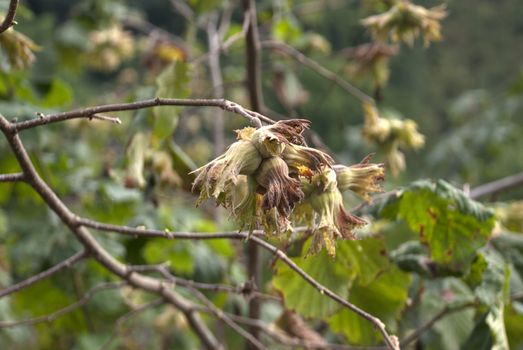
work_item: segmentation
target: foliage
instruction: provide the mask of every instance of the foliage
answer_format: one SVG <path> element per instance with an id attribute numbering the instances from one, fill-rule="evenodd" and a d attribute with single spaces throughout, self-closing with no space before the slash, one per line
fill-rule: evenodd
<path id="1" fill-rule="evenodd" d="M 475 19 L 499 24 L 505 15 L 515 32 L 523 10 L 516 0 L 504 2 L 496 13 L 488 1 L 448 1 L 447 10 L 431 1 L 373 1 L 354 3 L 331 1 L 256 1 L 261 39 L 284 41 L 374 96 L 364 101 L 350 97 L 290 57 L 262 49 L 264 104 L 292 119 L 256 129 L 246 128 L 244 120 L 227 115 L 224 125 L 216 127 L 217 109 L 162 106 L 118 113 L 121 126 L 105 122 L 116 116 L 111 113 L 25 130 L 20 134 L 38 171 L 75 214 L 105 223 L 183 232 L 216 232 L 245 229 L 255 236 L 260 228 L 270 235 L 262 238 L 283 250 L 298 267 L 339 296 L 380 319 L 402 341 L 441 312 L 441 318 L 413 340 L 419 349 L 517 349 L 522 347 L 523 245 L 520 190 L 502 194 L 500 203 L 479 203 L 458 188 L 461 183 L 477 184 L 520 171 L 522 78 L 510 62 L 508 35 L 492 35 L 506 43 L 505 49 L 493 49 L 490 30 L 498 34 L 501 29 L 490 25 L 478 30 L 486 39 L 469 40 Z M 9 119 L 28 120 L 86 105 L 135 101 L 156 97 L 197 98 L 213 96 L 216 86 L 207 63 L 209 25 L 220 24 L 220 42 L 239 36 L 220 56 L 224 98 L 249 106 L 243 84 L 245 65 L 241 5 L 224 1 L 173 1 L 134 2 L 91 0 L 77 3 L 64 1 L 21 2 L 17 16 L 18 25 L 0 34 L 0 113 Z M 136 266 L 163 264 L 176 277 L 197 283 L 231 286 L 237 292 L 201 290 L 223 312 L 246 317 L 253 288 L 265 295 L 259 320 L 288 336 L 305 339 L 281 321 L 290 309 L 304 320 L 300 325 L 326 341 L 339 344 L 382 345 L 383 337 L 369 322 L 308 284 L 290 265 L 262 254 L 263 280 L 254 288 L 247 272 L 245 242 L 220 239 L 198 241 L 99 234 L 95 238 L 117 259 Z M 85 305 L 53 321 L 7 328 L 3 322 L 47 315 L 78 300 L 102 283 L 114 282 L 118 279 L 91 259 L 85 259 L 70 268 L 0 300 L 0 342 L 12 349 L 172 348 L 189 350 L 203 346 L 180 311 L 165 304 L 137 311 L 156 297 L 132 288 L 111 288 L 95 293 Z M 0 186 L 0 285 L 2 289 L 57 264 L 82 248 L 64 224 L 26 183 L 2 182 Z M 242 348 L 246 342 L 215 318 L 205 316 L 204 321 L 231 348 Z M 19 172 L 18 164 L 3 137 L 0 142 L 0 174 Z M 202 303 L 192 289 L 179 284 L 174 289 L 193 303 Z M 265 334 L 260 339 L 271 348 L 279 348 L 276 341 Z M 230 146 L 222 153 L 213 146 L 221 138 Z M 359 159 L 376 150 L 377 163 Z M 200 190 L 199 209 L 190 188 Z M 212 198 L 227 211 L 202 202 Z M 418 35 L 431 48 L 417 48 Z M 377 195 L 385 174 L 386 193 Z M 479 67 L 476 74 L 465 73 L 467 66 Z M 472 66 L 462 58 L 485 60 Z M 448 179 L 409 181 L 426 176 Z M 7 11 L 7 1 L 2 1 L 0 11 Z M 512 77 L 499 84 L 498 76 Z M 237 141 L 230 137 L 237 128 Z M 471 80 L 484 75 L 486 81 Z"/>

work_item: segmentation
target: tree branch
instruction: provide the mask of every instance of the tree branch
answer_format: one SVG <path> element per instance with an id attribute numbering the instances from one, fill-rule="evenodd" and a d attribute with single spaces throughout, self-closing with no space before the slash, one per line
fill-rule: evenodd
<path id="1" fill-rule="evenodd" d="M 255 111 L 259 112 L 263 111 L 264 104 L 261 81 L 260 53 L 261 49 L 259 37 L 257 21 L 256 4 L 255 0 L 242 0 L 242 4 L 244 13 L 244 18 L 249 18 L 248 28 L 246 35 L 246 47 L 245 51 L 247 75 L 247 88 L 249 95 L 251 108 Z M 248 242 L 246 251 L 247 257 L 247 271 L 257 289 L 261 284 L 261 253 L 259 247 L 251 241 Z M 255 319 L 260 318 L 261 310 L 261 302 L 257 299 L 251 299 L 249 302 L 249 317 Z M 257 339 L 259 338 L 259 330 L 255 327 L 250 327 L 251 334 Z M 247 343 L 247 349 L 252 349 L 251 345 Z"/>
<path id="2" fill-rule="evenodd" d="M 0 328 L 9 328 L 17 326 L 28 325 L 32 325 L 45 322 L 52 322 L 58 318 L 79 308 L 84 305 L 97 293 L 104 290 L 120 288 L 128 283 L 124 282 L 120 282 L 114 283 L 104 283 L 96 286 L 87 292 L 81 299 L 76 302 L 54 312 L 48 315 L 22 320 L 16 321 L 0 321 Z"/>
<path id="3" fill-rule="evenodd" d="M 478 186 L 470 190 L 470 198 L 476 199 L 483 196 L 489 195 L 493 195 L 511 188 L 516 187 L 523 185 L 523 172 L 514 175 L 508 176 L 504 178 L 500 179 Z"/>
<path id="4" fill-rule="evenodd" d="M 12 173 L 10 174 L 0 174 L 0 183 L 5 182 L 15 182 L 24 181 L 25 179 L 25 177 L 23 173 Z"/>
<path id="5" fill-rule="evenodd" d="M 48 206 L 75 235 L 89 253 L 102 265 L 114 274 L 122 278 L 135 287 L 161 295 L 164 299 L 177 308 L 184 314 L 191 327 L 208 349 L 224 349 L 223 345 L 219 343 L 199 316 L 192 303 L 165 286 L 163 281 L 136 273 L 132 271 L 128 271 L 127 267 L 112 256 L 95 240 L 87 229 L 76 222 L 77 217 L 58 197 L 37 173 L 23 145 L 15 128 L 0 114 L 0 128 L 8 141 L 26 177 L 26 180 L 40 196 Z"/>
<path id="6" fill-rule="evenodd" d="M 187 288 L 217 292 L 229 293 L 242 295 L 248 298 L 257 298 L 282 302 L 281 298 L 269 294 L 265 294 L 255 290 L 253 285 L 249 282 L 236 286 L 221 284 L 203 283 L 185 279 L 175 276 L 169 272 L 168 268 L 170 264 L 166 263 L 155 265 L 132 265 L 127 267 L 131 270 L 141 272 L 150 271 L 157 272 L 164 276 L 168 273 L 169 277 L 168 280 L 179 286 Z"/>
<path id="7" fill-rule="evenodd" d="M 400 342 L 401 347 L 405 347 L 420 337 L 423 333 L 432 328 L 435 323 L 446 316 L 452 313 L 460 311 L 467 308 L 477 306 L 477 302 L 472 302 L 461 305 L 452 307 L 446 306 L 429 320 L 414 331 Z"/>
<path id="8" fill-rule="evenodd" d="M 12 26 L 16 24 L 16 22 L 14 19 L 15 17 L 18 4 L 19 0 L 10 0 L 8 10 L 4 19 L 0 25 L 0 34 L 7 30 L 8 29 Z"/>
<path id="9" fill-rule="evenodd" d="M 227 233 L 196 233 L 174 232 L 135 228 L 122 226 L 97 223 L 93 221 L 80 218 L 78 218 L 78 224 L 88 226 L 103 231 L 108 231 L 117 232 L 129 235 L 151 237 L 151 236 L 168 238 L 169 239 L 195 239 L 199 240 L 224 238 L 229 239 L 248 239 L 257 245 L 270 252 L 286 264 L 306 281 L 321 293 L 341 304 L 373 324 L 382 335 L 387 346 L 391 349 L 398 349 L 397 344 L 396 337 L 389 336 L 382 321 L 347 301 L 318 282 L 303 270 L 295 263 L 281 250 L 260 238 L 255 235 L 249 236 L 248 232 Z"/>
<path id="10" fill-rule="evenodd" d="M 1 290 L 0 291 L 0 299 L 6 296 L 28 287 L 44 279 L 48 278 L 64 269 L 69 268 L 87 256 L 86 252 L 82 251 L 75 254 L 59 263 L 44 271 L 30 277 L 16 284 Z"/>
<path id="11" fill-rule="evenodd" d="M 88 119 L 97 114 L 111 112 L 135 110 L 159 106 L 187 106 L 210 107 L 217 107 L 244 117 L 254 126 L 258 127 L 261 126 L 260 121 L 270 124 L 274 123 L 273 120 L 254 111 L 247 109 L 236 103 L 225 99 L 184 99 L 162 98 L 157 97 L 153 99 L 138 101 L 129 103 L 125 103 L 102 105 L 80 109 L 78 110 L 47 115 L 42 115 L 38 118 L 5 125 L 6 130 L 11 131 L 19 131 L 71 119 L 86 118 Z"/>
<path id="12" fill-rule="evenodd" d="M 282 42 L 270 40 L 271 41 L 262 41 L 261 46 L 265 48 L 269 48 L 289 56 L 293 58 L 300 63 L 311 69 L 324 78 L 333 82 L 353 96 L 362 102 L 376 104 L 373 98 L 369 96 L 359 89 L 345 80 L 335 73 L 329 70 L 317 62 L 309 58 L 299 51 L 288 45 Z"/>

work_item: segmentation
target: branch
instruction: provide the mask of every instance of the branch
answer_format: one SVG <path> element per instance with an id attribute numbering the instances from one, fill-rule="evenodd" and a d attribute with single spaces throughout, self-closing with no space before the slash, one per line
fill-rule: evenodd
<path id="1" fill-rule="evenodd" d="M 16 130 L 4 117 L 0 114 L 0 128 L 7 139 L 25 175 L 27 181 L 40 196 L 48 206 L 74 234 L 87 251 L 102 265 L 109 271 L 125 280 L 132 286 L 161 295 L 167 301 L 183 313 L 193 330 L 208 349 L 223 349 L 223 345 L 219 343 L 204 322 L 202 321 L 192 303 L 170 289 L 166 288 L 163 281 L 136 273 L 132 271 L 128 271 L 127 267 L 112 256 L 96 241 L 87 229 L 76 222 L 77 217 L 58 197 L 42 178 L 38 175 Z"/>
<path id="2" fill-rule="evenodd" d="M 44 271 L 30 277 L 16 284 L 1 290 L 0 291 L 0 299 L 6 296 L 28 287 L 61 271 L 72 266 L 76 263 L 85 258 L 88 254 L 84 251 L 75 254 L 59 263 Z"/>
<path id="3" fill-rule="evenodd" d="M 263 48 L 269 48 L 289 56 L 317 73 L 324 78 L 333 82 L 353 96 L 362 102 L 376 104 L 373 98 L 369 96 L 359 89 L 345 80 L 335 73 L 329 70 L 317 62 L 309 58 L 299 51 L 288 45 L 282 42 L 270 40 L 272 41 L 262 41 L 261 44 Z"/>
<path id="4" fill-rule="evenodd" d="M 460 311 L 467 308 L 477 306 L 477 302 L 472 302 L 461 305 L 452 307 L 446 306 L 432 318 L 418 328 L 400 342 L 401 347 L 405 347 L 420 337 L 423 333 L 432 328 L 435 323 L 446 316 L 452 313 Z"/>
<path id="5" fill-rule="evenodd" d="M 128 266 L 129 270 L 141 272 L 150 271 L 158 272 L 164 276 L 168 273 L 169 277 L 168 280 L 179 286 L 187 288 L 217 292 L 229 293 L 242 295 L 248 298 L 257 298 L 281 302 L 282 298 L 273 295 L 262 293 L 254 289 L 252 283 L 247 282 L 241 285 L 236 286 L 198 282 L 181 278 L 170 273 L 168 269 L 170 264 L 168 263 L 169 262 L 155 265 L 132 265 Z"/>
<path id="6" fill-rule="evenodd" d="M 157 98 L 128 103 L 102 105 L 80 109 L 78 110 L 47 115 L 42 115 L 38 118 L 5 125 L 6 130 L 11 131 L 19 131 L 62 121 L 81 118 L 90 118 L 94 115 L 101 113 L 135 110 L 159 106 L 187 106 L 210 107 L 217 107 L 222 109 L 242 116 L 248 120 L 255 126 L 261 126 L 260 121 L 271 124 L 275 121 L 254 111 L 249 110 L 234 102 L 224 99 L 184 99 L 162 98 Z"/>
<path id="7" fill-rule="evenodd" d="M 45 322 L 49 323 L 52 322 L 58 318 L 79 308 L 84 305 L 97 293 L 101 291 L 111 289 L 120 288 L 127 284 L 126 282 L 116 282 L 111 283 L 104 283 L 96 286 L 88 291 L 81 299 L 76 302 L 54 312 L 48 315 L 22 320 L 16 321 L 0 321 L 0 328 L 9 328 L 17 326 L 28 325 L 32 325 Z"/>
<path id="8" fill-rule="evenodd" d="M 25 177 L 23 173 L 12 173 L 10 174 L 0 174 L 0 183 L 5 182 L 15 182 L 24 181 L 25 179 Z"/>
<path id="9" fill-rule="evenodd" d="M 232 329 L 245 338 L 257 349 L 265 349 L 265 346 L 258 341 L 253 335 L 246 331 L 238 325 L 226 315 L 223 311 L 219 309 L 198 290 L 189 284 L 184 285 L 190 290 L 191 294 L 204 303 L 211 313 L 216 317 L 224 322 L 232 328 Z M 155 270 L 161 273 L 162 276 L 175 285 L 184 280 L 176 277 L 169 272 L 165 265 L 156 265 Z"/>
<path id="10" fill-rule="evenodd" d="M 308 283 L 320 292 L 364 318 L 373 324 L 383 336 L 385 342 L 390 349 L 398 349 L 395 337 L 388 335 L 384 325 L 380 320 L 347 301 L 318 282 L 303 270 L 295 263 L 281 250 L 260 238 L 255 235 L 249 236 L 248 232 L 198 233 L 176 232 L 165 231 L 135 228 L 122 226 L 98 223 L 87 219 L 78 218 L 78 224 L 88 226 L 103 231 L 117 232 L 129 235 L 151 237 L 162 237 L 170 239 L 194 239 L 198 240 L 223 238 L 228 239 L 248 239 L 257 245 L 270 252 L 286 264 L 303 278 Z"/>
<path id="11" fill-rule="evenodd" d="M 10 0 L 8 11 L 7 10 L 6 16 L 3 21 L 0 25 L 0 34 L 7 30 L 8 29 L 12 26 L 16 24 L 16 22 L 14 19 L 15 17 L 18 4 L 19 0 Z"/>
<path id="12" fill-rule="evenodd" d="M 220 41 L 219 34 L 217 30 L 216 16 L 212 16 L 208 23 L 206 30 L 207 34 L 209 49 L 208 63 L 211 74 L 211 77 L 215 98 L 223 98 L 224 94 L 223 81 L 220 64 L 220 55 L 219 51 Z M 225 148 L 224 123 L 224 114 L 222 110 L 214 116 L 213 124 L 214 148 L 214 155 L 215 157 L 221 154 Z"/>
<path id="13" fill-rule="evenodd" d="M 470 190 L 470 198 L 476 199 L 483 196 L 488 195 L 493 195 L 508 189 L 519 186 L 523 185 L 523 172 L 513 175 L 494 181 L 478 186 Z"/>
<path id="14" fill-rule="evenodd" d="M 251 108 L 258 112 L 262 111 L 264 106 L 261 81 L 261 72 L 260 57 L 261 49 L 258 30 L 256 7 L 256 0 L 242 0 L 242 4 L 244 13 L 244 18 L 249 18 L 248 28 L 246 35 L 246 46 L 245 51 L 247 75 L 247 88 L 249 95 Z M 249 242 L 246 249 L 247 271 L 255 286 L 260 286 L 262 282 L 261 277 L 262 272 L 261 265 L 261 253 L 259 248 L 254 242 Z M 260 318 L 261 310 L 261 305 L 260 300 L 256 299 L 249 300 L 249 317 L 255 319 Z M 250 331 L 255 338 L 259 339 L 259 330 L 251 326 Z M 252 349 L 251 345 L 246 349 Z"/>
<path id="15" fill-rule="evenodd" d="M 304 280 L 316 289 L 323 295 L 323 294 L 334 300 L 365 319 L 371 323 L 381 333 L 388 348 L 395 350 L 399 350 L 399 346 L 397 338 L 388 334 L 382 321 L 378 318 L 368 313 L 349 302 L 318 282 L 304 271 L 281 250 L 267 242 L 257 237 L 251 237 L 250 239 L 276 256 L 302 277 Z"/>

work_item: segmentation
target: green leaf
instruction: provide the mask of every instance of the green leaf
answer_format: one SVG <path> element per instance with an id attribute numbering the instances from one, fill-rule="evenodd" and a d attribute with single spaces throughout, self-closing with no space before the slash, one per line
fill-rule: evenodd
<path id="1" fill-rule="evenodd" d="M 59 79 L 53 79 L 45 95 L 40 103 L 41 106 L 46 108 L 61 107 L 67 106 L 71 104 L 73 97 L 72 89 L 70 85 L 63 81 Z"/>
<path id="2" fill-rule="evenodd" d="M 505 327 L 503 313 L 503 305 L 501 302 L 497 307 L 493 308 L 488 312 L 484 314 L 476 324 L 470 336 L 460 349 L 465 350 L 471 349 L 488 350 L 508 350 L 509 348 Z"/>
<path id="3" fill-rule="evenodd" d="M 173 61 L 158 77 L 156 81 L 157 87 L 156 96 L 163 98 L 184 98 L 189 96 L 190 92 L 188 85 L 190 80 L 189 75 L 189 69 L 186 63 L 178 61 Z M 174 131 L 177 125 L 179 107 L 173 106 L 159 106 L 153 108 L 153 135 L 156 141 L 160 141 L 171 135 Z"/>
<path id="4" fill-rule="evenodd" d="M 411 280 L 409 275 L 401 271 L 397 267 L 393 267 L 381 275 L 374 281 L 368 285 L 355 284 L 350 291 L 349 301 L 366 311 L 379 318 L 389 327 L 394 326 L 396 321 L 405 305 L 408 297 L 408 290 Z M 350 342 L 358 344 L 367 345 L 375 344 L 381 341 L 381 337 L 374 327 L 367 320 L 347 309 L 343 308 L 332 316 L 328 321 L 333 331 L 344 335 Z"/>
<path id="5" fill-rule="evenodd" d="M 344 264 L 347 272 L 353 278 L 358 278 L 358 284 L 364 286 L 370 283 L 382 272 L 389 267 L 389 261 L 383 240 L 379 238 L 365 238 L 367 239 L 350 241 L 351 240 L 340 241 L 337 245 L 337 258 L 341 260 L 339 263 Z"/>
<path id="6" fill-rule="evenodd" d="M 191 251 L 191 242 L 181 241 L 167 242 L 162 239 L 156 239 L 148 242 L 144 250 L 144 258 L 148 264 L 159 264 L 167 261 L 170 262 L 170 266 L 176 273 L 185 274 L 192 274 L 194 267 L 194 260 Z"/>
<path id="7" fill-rule="evenodd" d="M 421 242 L 427 245 L 432 260 L 451 270 L 458 272 L 465 272 L 475 257 L 476 250 L 485 245 L 491 234 L 495 222 L 493 212 L 469 198 L 461 191 L 442 180 L 434 182 L 424 180 L 417 182 L 401 191 L 398 195 L 387 203 L 381 213 L 390 219 L 402 219 L 406 221 L 412 230 L 419 234 Z"/>
<path id="8" fill-rule="evenodd" d="M 285 306 L 290 309 L 294 310 L 306 317 L 318 317 L 322 318 L 331 314 L 339 307 L 338 303 L 326 297 L 308 283 L 291 268 L 279 261 L 276 263 L 276 273 L 272 280 L 273 286 L 283 294 Z M 296 264 L 320 283 L 339 295 L 345 299 L 348 295 L 348 290 L 353 278 L 347 271 L 340 258 L 333 259 L 327 255 L 326 251 L 322 250 L 320 253 L 307 259 L 301 258 L 296 258 L 292 259 Z"/>

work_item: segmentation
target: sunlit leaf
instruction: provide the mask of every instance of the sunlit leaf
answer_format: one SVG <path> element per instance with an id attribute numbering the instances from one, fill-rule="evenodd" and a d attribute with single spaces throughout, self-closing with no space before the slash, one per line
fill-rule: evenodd
<path id="1" fill-rule="evenodd" d="M 396 268 L 391 268 L 390 270 L 382 274 L 374 281 L 367 285 L 363 285 L 355 284 L 350 291 L 349 301 L 364 310 L 379 318 L 390 327 L 395 325 L 395 321 L 399 316 L 401 311 L 404 307 L 408 296 L 408 290 L 410 283 L 410 276 Z M 335 314 L 329 319 L 329 324 L 334 332 L 341 333 L 352 343 L 369 345 L 379 342 L 381 338 L 375 327 L 362 317 L 347 309 L 343 308 Z"/>
<path id="2" fill-rule="evenodd" d="M 494 224 L 494 216 L 492 211 L 467 197 L 465 194 L 444 181 L 440 180 L 436 182 L 426 181 L 418 181 L 398 193 L 386 206 L 381 214 L 391 219 L 401 218 L 409 224 L 410 228 L 419 234 L 420 241 L 427 245 L 431 257 L 434 261 L 455 271 L 465 271 L 474 258 L 476 250 L 484 245 L 490 237 Z"/>

